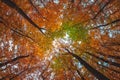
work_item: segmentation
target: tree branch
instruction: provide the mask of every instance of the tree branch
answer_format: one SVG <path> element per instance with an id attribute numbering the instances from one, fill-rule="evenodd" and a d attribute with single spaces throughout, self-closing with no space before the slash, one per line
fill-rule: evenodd
<path id="1" fill-rule="evenodd" d="M 21 31 L 20 30 L 9 27 L 8 26 L 9 29 L 18 34 L 29 39 L 38 44 L 40 43 L 38 43 L 32 38 L 26 34 L 20 32 L 23 32 Z M 6 22 L 1 16 L 0 18 L 0 23 L 3 23 L 5 26 L 6 28 L 8 24 L 4 22 Z"/>
<path id="2" fill-rule="evenodd" d="M 91 28 L 92 29 L 96 29 L 102 27 L 109 26 L 107 25 L 113 24 L 119 22 L 120 22 L 120 19 L 117 19 L 109 23 L 101 25 Z"/>
<path id="3" fill-rule="evenodd" d="M 3 63 L 0 63 L 0 67 L 7 65 L 7 64 L 18 60 L 24 58 L 29 57 L 29 55 L 24 55 L 26 56 L 19 56 L 11 60 L 7 61 Z"/>
<path id="4" fill-rule="evenodd" d="M 33 0 L 29 0 L 29 2 L 34 8 L 39 15 L 40 13 L 40 16 L 44 19 L 48 21 L 48 19 L 42 15 L 38 9 L 34 4 L 32 1 Z"/>
<path id="5" fill-rule="evenodd" d="M 97 19 L 96 18 L 103 10 L 112 0 L 109 0 L 97 13 L 93 18 L 93 19 Z"/>

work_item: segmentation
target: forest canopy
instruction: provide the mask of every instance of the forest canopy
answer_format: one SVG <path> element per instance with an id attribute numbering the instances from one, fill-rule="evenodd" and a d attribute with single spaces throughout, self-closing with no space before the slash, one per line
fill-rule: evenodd
<path id="1" fill-rule="evenodd" d="M 120 0 L 0 0 L 0 80 L 120 80 Z"/>

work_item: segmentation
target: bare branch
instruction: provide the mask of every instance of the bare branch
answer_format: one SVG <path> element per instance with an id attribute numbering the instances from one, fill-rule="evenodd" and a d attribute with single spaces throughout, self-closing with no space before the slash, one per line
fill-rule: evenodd
<path id="1" fill-rule="evenodd" d="M 93 28 L 90 29 L 96 29 L 102 27 L 109 26 L 107 25 L 113 24 L 119 22 L 120 22 L 120 19 L 117 19 L 109 23 L 97 26 Z"/>
<path id="2" fill-rule="evenodd" d="M 21 59 L 28 57 L 30 56 L 28 55 L 24 55 L 26 56 L 19 56 L 15 58 L 10 60 L 3 63 L 0 63 L 0 67 L 7 65 L 7 64 L 18 60 Z"/>
<path id="3" fill-rule="evenodd" d="M 93 19 L 97 19 L 96 18 L 103 10 L 112 0 L 109 0 L 97 13 L 93 18 Z"/>
<path id="4" fill-rule="evenodd" d="M 34 4 L 32 1 L 33 0 L 29 0 L 29 2 L 34 8 L 39 15 L 44 19 L 48 21 L 48 19 L 42 15 L 38 9 Z"/>

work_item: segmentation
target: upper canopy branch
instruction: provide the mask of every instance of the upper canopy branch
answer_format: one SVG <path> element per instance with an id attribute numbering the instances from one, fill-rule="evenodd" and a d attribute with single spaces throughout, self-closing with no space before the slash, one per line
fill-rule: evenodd
<path id="1" fill-rule="evenodd" d="M 93 19 L 97 19 L 96 18 L 103 10 L 112 0 L 109 0 L 97 13 L 93 18 Z"/>
<path id="2" fill-rule="evenodd" d="M 104 24 L 91 28 L 92 29 L 96 29 L 102 27 L 108 26 L 108 25 L 116 23 L 120 21 L 120 19 L 117 19 L 113 21 L 106 24 Z"/>

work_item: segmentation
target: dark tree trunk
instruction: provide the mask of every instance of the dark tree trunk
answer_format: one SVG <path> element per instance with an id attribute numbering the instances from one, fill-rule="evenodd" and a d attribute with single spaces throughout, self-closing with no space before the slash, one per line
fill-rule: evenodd
<path id="1" fill-rule="evenodd" d="M 67 49 L 66 49 L 70 55 L 71 55 L 77 59 L 82 65 L 84 65 L 87 70 L 91 72 L 94 76 L 100 80 L 111 80 L 108 78 L 104 75 L 95 69 L 91 66 L 85 61 L 80 57 L 77 55 L 71 52 Z"/>
<path id="2" fill-rule="evenodd" d="M 16 5 L 13 1 L 9 0 L 2 0 L 2 2 L 3 2 L 9 6 L 10 7 L 14 9 L 20 14 L 30 23 L 35 27 L 43 34 L 44 34 L 42 30 L 45 28 L 41 28 L 31 20 L 21 8 Z"/>
<path id="3" fill-rule="evenodd" d="M 117 67 L 120 67 L 120 64 L 118 63 L 109 61 L 99 57 L 89 52 L 85 52 L 88 54 L 94 57 L 107 63 L 111 65 L 113 65 Z"/>

